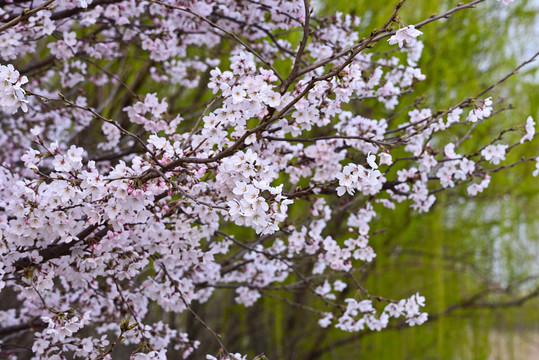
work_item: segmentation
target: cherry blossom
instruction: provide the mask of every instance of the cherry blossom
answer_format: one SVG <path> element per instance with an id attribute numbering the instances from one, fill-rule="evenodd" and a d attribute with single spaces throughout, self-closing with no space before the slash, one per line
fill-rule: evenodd
<path id="1" fill-rule="evenodd" d="M 390 45 L 398 44 L 401 48 L 406 44 L 412 43 L 416 37 L 423 34 L 422 32 L 418 30 L 412 25 L 397 30 L 396 34 L 392 36 L 388 41 Z"/>
<path id="2" fill-rule="evenodd" d="M 539 157 L 538 157 L 534 160 L 536 160 L 535 167 L 536 165 L 536 169 L 534 170 L 532 175 L 535 177 L 539 176 Z"/>
<path id="3" fill-rule="evenodd" d="M 491 113 L 492 109 L 491 104 L 492 106 L 492 102 L 491 98 L 488 98 L 483 101 L 480 101 L 469 113 L 467 119 L 467 121 L 474 123 L 481 119 L 489 117 Z"/>
<path id="4" fill-rule="evenodd" d="M 505 160 L 505 157 L 506 151 L 508 147 L 507 145 L 489 145 L 481 151 L 481 155 L 483 155 L 485 159 L 486 160 L 495 165 L 498 165 L 501 161 Z"/>
<path id="5" fill-rule="evenodd" d="M 536 124 L 531 116 L 529 116 L 526 121 L 525 127 L 526 133 L 522 138 L 521 137 L 520 143 L 522 143 L 526 141 L 531 141 L 535 135 L 535 126 Z"/>
<path id="6" fill-rule="evenodd" d="M 340 14 L 321 20 L 300 1 L 125 1 L 73 0 L 38 10 L 39 4 L 29 1 L 5 2 L 1 14 L 16 19 L 21 8 L 38 9 L 29 17 L 0 31 L 1 58 L 0 73 L 1 160 L 0 175 L 0 290 L 17 294 L 16 307 L 0 312 L 4 327 L 33 324 L 19 340 L 39 359 L 106 359 L 120 342 L 131 359 L 203 358 L 212 359 L 248 359 L 226 347 L 227 334 L 218 334 L 194 309 L 224 298 L 216 293 L 228 291 L 239 306 L 257 307 L 263 298 L 294 285 L 309 294 L 306 308 L 322 328 L 333 327 L 346 332 L 381 331 L 397 318 L 414 327 L 428 320 L 426 299 L 413 288 L 399 300 L 369 294 L 353 272 L 377 258 L 379 219 L 390 218 L 399 203 L 413 213 L 429 212 L 439 192 L 467 184 L 467 194 L 474 197 L 490 185 L 491 164 L 497 166 L 514 147 L 492 143 L 469 151 L 461 145 L 479 120 L 486 121 L 500 108 L 489 98 L 468 98 L 448 108 L 424 107 L 404 97 L 431 74 L 423 74 L 419 66 L 424 44 L 415 38 L 424 33 L 409 25 L 391 33 L 390 23 L 364 39 L 359 16 Z M 177 325 L 153 316 L 157 308 L 165 319 L 192 317 L 206 329 L 213 343 L 202 343 Z M 534 140 L 535 128 L 530 116 L 521 143 Z M 365 112 L 353 104 L 373 101 L 376 110 Z M 305 31 L 306 40 L 298 44 L 286 35 Z M 387 36 L 395 51 L 377 51 Z M 346 233 L 331 230 L 339 217 Z M 201 353 L 209 348 L 218 349 L 212 354 Z M 459 120 L 466 110 L 468 122 Z"/>
<path id="7" fill-rule="evenodd" d="M 25 112 L 29 111 L 27 105 L 28 102 L 25 98 L 25 91 L 20 87 L 28 82 L 28 78 L 25 76 L 21 76 L 19 72 L 11 64 L 5 65 L 0 65 L 0 110 L 13 114 L 20 108 Z"/>

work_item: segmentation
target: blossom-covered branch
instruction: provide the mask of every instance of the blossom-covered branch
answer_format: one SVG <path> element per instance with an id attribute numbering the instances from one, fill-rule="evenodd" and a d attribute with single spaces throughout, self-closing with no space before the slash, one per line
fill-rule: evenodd
<path id="1" fill-rule="evenodd" d="M 196 311 L 198 304 L 222 301 L 215 292 L 234 291 L 234 301 L 248 308 L 266 296 L 315 314 L 321 328 L 333 327 L 346 332 L 380 331 L 395 324 L 420 325 L 427 321 L 426 298 L 412 290 L 401 299 L 390 294 L 373 294 L 357 274 L 376 259 L 374 219 L 391 215 L 399 202 L 416 212 L 429 212 L 439 192 L 464 184 L 472 197 L 490 185 L 490 174 L 536 159 L 532 157 L 506 163 L 507 152 L 535 138 L 535 122 L 531 117 L 466 152 L 461 147 L 477 127 L 508 108 L 483 96 L 533 60 L 536 56 L 478 95 L 441 110 L 424 107 L 421 97 L 408 103 L 407 96 L 425 76 L 419 66 L 428 24 L 473 7 L 484 0 L 471 1 L 409 26 L 398 15 L 406 1 L 397 2 L 391 15 L 379 28 L 362 37 L 361 18 L 352 15 L 318 16 L 308 0 L 187 1 L 77 0 L 57 1 L 2 2 L 0 33 L 0 141 L 4 150 L 0 155 L 0 290 L 17 294 L 16 307 L 0 311 L 4 323 L 0 334 L 21 342 L 20 348 L 38 359 L 108 359 L 119 350 L 136 360 L 188 357 L 202 344 L 172 318 L 186 312 L 205 329 L 212 343 L 207 359 L 246 359 L 227 347 L 227 336 Z M 300 304 L 285 295 L 300 288 L 312 294 L 312 304 Z M 510 144 L 501 143 L 520 129 L 523 135 Z M 368 103 L 378 110 L 366 113 L 358 105 Z"/>

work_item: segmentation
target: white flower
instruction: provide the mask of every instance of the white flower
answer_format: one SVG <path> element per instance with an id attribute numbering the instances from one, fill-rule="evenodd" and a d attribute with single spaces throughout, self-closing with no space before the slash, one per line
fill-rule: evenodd
<path id="1" fill-rule="evenodd" d="M 466 158 L 463 158 L 459 164 L 461 170 L 466 174 L 472 174 L 475 169 L 475 164 L 473 161 Z"/>
<path id="2" fill-rule="evenodd" d="M 41 161 L 41 156 L 40 152 L 32 149 L 29 149 L 21 158 L 22 161 L 24 161 L 26 167 L 30 169 L 37 169 L 37 165 L 39 165 Z"/>
<path id="3" fill-rule="evenodd" d="M 247 185 L 245 182 L 241 181 L 236 181 L 236 187 L 234 187 L 232 191 L 235 195 L 239 195 L 241 196 L 247 193 Z"/>
<path id="4" fill-rule="evenodd" d="M 234 86 L 231 91 L 232 96 L 232 100 L 234 104 L 237 104 L 242 102 L 245 98 L 247 93 L 246 92 L 241 86 Z"/>
<path id="5" fill-rule="evenodd" d="M 489 186 L 490 182 L 490 176 L 486 176 L 479 184 L 475 183 L 471 185 L 467 188 L 467 191 L 469 195 L 474 196 L 481 192 Z"/>
<path id="6" fill-rule="evenodd" d="M 492 111 L 492 100 L 490 97 L 482 101 L 482 107 L 481 105 L 476 107 L 470 111 L 468 116 L 466 120 L 474 123 L 478 121 L 479 120 L 486 118 L 490 116 Z"/>
<path id="7" fill-rule="evenodd" d="M 535 169 L 532 175 L 535 177 L 537 177 L 539 174 L 539 155 L 536 159 L 536 171 Z"/>
<path id="8" fill-rule="evenodd" d="M 39 339 L 35 341 L 32 347 L 32 351 L 38 355 L 40 355 L 44 353 L 45 349 L 49 346 L 50 342 L 43 339 Z"/>
<path id="9" fill-rule="evenodd" d="M 255 203 L 257 199 L 260 192 L 260 190 L 255 187 L 254 186 L 249 184 L 246 188 L 246 192 L 243 194 L 243 198 L 250 203 Z"/>
<path id="10" fill-rule="evenodd" d="M 318 324 L 323 328 L 327 328 L 331 323 L 333 316 L 331 313 L 324 313 L 324 315 L 322 318 L 318 320 Z"/>
<path id="11" fill-rule="evenodd" d="M 522 143 L 526 141 L 531 141 L 533 138 L 535 134 L 535 126 L 536 124 L 531 116 L 529 116 L 526 121 L 526 125 L 525 126 L 526 130 L 526 134 L 521 138 L 520 143 Z"/>
<path id="12" fill-rule="evenodd" d="M 372 169 L 377 169 L 378 167 L 378 166 L 375 161 L 376 160 L 376 156 L 374 154 L 370 154 L 370 152 L 367 157 L 367 161 L 369 165 L 370 165 Z"/>
<path id="13" fill-rule="evenodd" d="M 448 159 L 452 159 L 457 157 L 457 155 L 455 152 L 455 144 L 451 143 L 448 143 L 444 148 L 444 154 Z"/>
<path id="14" fill-rule="evenodd" d="M 406 321 L 406 323 L 410 326 L 420 325 L 427 321 L 428 317 L 428 314 L 426 313 L 421 313 L 416 317 L 408 318 Z"/>
<path id="15" fill-rule="evenodd" d="M 390 37 L 388 41 L 390 45 L 394 45 L 394 44 L 398 43 L 399 47 L 401 48 L 406 44 L 413 42 L 416 37 L 423 34 L 422 32 L 418 30 L 412 25 L 399 29 L 396 34 Z"/>
<path id="16" fill-rule="evenodd" d="M 247 307 L 249 307 L 253 305 L 260 297 L 260 293 L 256 290 L 252 290 L 247 287 L 243 286 L 236 288 L 236 293 L 238 293 L 238 295 L 235 299 L 235 301 Z"/>
<path id="17" fill-rule="evenodd" d="M 456 108 L 447 115 L 447 126 L 448 126 L 459 121 L 460 115 L 463 111 L 461 108 Z"/>
<path id="18" fill-rule="evenodd" d="M 160 137 L 156 135 L 150 135 L 148 142 L 149 144 L 153 145 L 154 148 L 158 150 L 164 150 L 170 145 L 167 139 L 163 137 Z"/>
<path id="19" fill-rule="evenodd" d="M 506 145 L 490 145 L 486 147 L 481 151 L 481 155 L 488 161 L 492 164 L 497 165 L 502 161 L 505 160 L 505 155 L 506 149 L 509 147 Z"/>
<path id="20" fill-rule="evenodd" d="M 386 306 L 383 312 L 387 312 L 389 316 L 397 318 L 403 315 L 404 313 L 404 307 L 406 300 L 401 300 L 397 303 L 391 303 Z"/>
<path id="21" fill-rule="evenodd" d="M 72 145 L 68 150 L 66 154 L 67 160 L 68 160 L 74 165 L 76 165 L 74 167 L 80 166 L 80 164 L 82 160 L 82 155 L 84 151 L 82 148 L 77 148 L 76 146 Z"/>
<path id="22" fill-rule="evenodd" d="M 151 360 L 150 356 L 148 354 L 142 353 L 136 353 L 132 358 L 132 360 Z"/>
<path id="23" fill-rule="evenodd" d="M 344 282 L 340 280 L 336 280 L 333 284 L 333 289 L 334 287 L 335 291 L 342 292 L 347 286 L 348 285 Z"/>
<path id="24" fill-rule="evenodd" d="M 34 127 L 30 129 L 31 134 L 35 136 L 39 136 L 43 131 L 43 128 L 39 126 L 34 126 Z"/>
<path id="25" fill-rule="evenodd" d="M 20 73 L 14 69 L 13 65 L 9 64 L 8 66 L 0 65 L 0 110 L 14 115 L 20 107 L 25 113 L 28 110 L 27 105 L 28 102 L 25 98 L 25 91 L 20 87 L 28 82 L 27 76 L 20 76 Z"/>
<path id="26" fill-rule="evenodd" d="M 90 4 L 94 1 L 92 0 L 79 0 L 79 4 L 81 8 L 85 8 L 85 10 L 88 6 L 88 4 Z"/>
<path id="27" fill-rule="evenodd" d="M 380 164 L 392 165 L 392 157 L 389 153 L 383 152 L 379 154 L 380 160 Z"/>
<path id="28" fill-rule="evenodd" d="M 57 154 L 52 162 L 52 164 L 55 170 L 59 172 L 68 172 L 72 170 L 72 166 L 70 162 L 65 159 L 63 155 L 59 154 L 58 155 Z"/>

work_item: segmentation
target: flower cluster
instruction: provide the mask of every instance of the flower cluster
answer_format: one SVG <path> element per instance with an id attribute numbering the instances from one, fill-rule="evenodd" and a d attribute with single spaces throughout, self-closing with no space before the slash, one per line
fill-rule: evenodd
<path id="1" fill-rule="evenodd" d="M 412 25 L 400 29 L 396 31 L 395 35 L 391 36 L 388 41 L 390 45 L 398 44 L 400 48 L 411 43 L 413 43 L 418 36 L 424 34 L 418 30 Z"/>
<path id="2" fill-rule="evenodd" d="M 336 179 L 339 180 L 339 187 L 336 189 L 338 196 L 343 196 L 346 192 L 351 195 L 357 190 L 365 194 L 374 194 L 378 192 L 385 181 L 385 179 L 380 171 L 376 169 L 378 167 L 371 157 L 369 164 L 372 168 L 368 169 L 361 165 L 351 164 L 347 164 L 343 169 L 343 170 L 336 175 Z"/>
<path id="3" fill-rule="evenodd" d="M 470 122 L 474 123 L 485 118 L 489 117 L 492 111 L 492 102 L 491 98 L 487 98 L 474 107 L 469 113 L 466 120 Z"/>
<path id="4" fill-rule="evenodd" d="M 20 87 L 28 82 L 27 76 L 21 76 L 19 72 L 14 69 L 13 65 L 9 64 L 10 65 L 0 65 L 0 109 L 5 112 L 14 114 L 20 107 L 24 112 L 28 111 L 27 101 L 25 98 L 25 91 Z"/>
<path id="5" fill-rule="evenodd" d="M 535 130 L 535 126 L 536 124 L 531 116 L 529 116 L 526 121 L 525 126 L 526 134 L 521 138 L 520 143 L 524 143 L 526 141 L 532 141 L 534 137 L 536 132 Z"/>
<path id="6" fill-rule="evenodd" d="M 167 134 L 171 134 L 175 132 L 175 130 L 181 121 L 181 118 L 176 118 L 169 122 L 165 121 L 163 118 L 167 110 L 168 105 L 164 99 L 160 103 L 155 93 L 147 94 L 143 102 L 139 101 L 132 105 L 124 108 L 123 110 L 126 111 L 131 122 L 137 124 L 142 124 L 147 131 L 156 132 L 163 131 Z M 149 114 L 150 119 L 146 118 L 144 114 Z"/>
<path id="7" fill-rule="evenodd" d="M 88 312 L 80 316 L 68 316 L 68 314 L 62 313 L 58 315 L 51 318 L 45 316 L 41 319 L 47 324 L 47 328 L 44 330 L 44 334 L 51 339 L 51 343 L 63 342 L 66 337 L 71 337 L 75 333 L 85 326 L 85 324 L 89 321 L 90 317 L 90 313 Z"/>
<path id="8" fill-rule="evenodd" d="M 388 304 L 380 315 L 376 315 L 377 311 L 373 306 L 372 300 L 365 300 L 359 301 L 350 298 L 346 300 L 347 304 L 346 310 L 338 320 L 336 327 L 345 331 L 354 332 L 362 330 L 366 327 L 375 331 L 379 331 L 387 327 L 390 317 L 398 318 L 402 316 L 406 316 L 406 323 L 412 326 L 423 324 L 428 319 L 428 315 L 420 310 L 425 306 L 425 298 L 416 293 L 409 298 Z"/>
<path id="9" fill-rule="evenodd" d="M 488 161 L 494 165 L 498 165 L 501 161 L 505 160 L 505 155 L 508 148 L 508 147 L 509 146 L 500 144 L 501 145 L 489 145 L 484 148 L 481 152 L 481 154 L 487 162 Z"/>

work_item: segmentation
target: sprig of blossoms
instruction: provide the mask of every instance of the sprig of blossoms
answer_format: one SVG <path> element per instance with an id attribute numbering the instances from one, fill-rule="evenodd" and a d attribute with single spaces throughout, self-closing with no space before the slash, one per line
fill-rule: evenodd
<path id="1" fill-rule="evenodd" d="M 526 141 L 531 141 L 535 135 L 536 132 L 535 127 L 536 124 L 531 116 L 529 116 L 526 121 L 525 127 L 526 133 L 522 138 L 521 137 L 520 143 L 524 143 Z"/>
<path id="2" fill-rule="evenodd" d="M 380 171 L 376 169 L 377 165 L 374 161 L 374 155 L 370 155 L 368 159 L 369 163 L 373 169 L 367 169 L 361 165 L 351 164 L 344 166 L 343 170 L 336 175 L 336 179 L 339 180 L 339 185 L 336 190 L 338 196 L 342 196 L 346 192 L 351 195 L 357 190 L 365 194 L 373 194 L 378 192 L 385 181 L 385 179 Z"/>
<path id="3" fill-rule="evenodd" d="M 421 308 L 425 306 L 425 298 L 417 294 L 413 294 L 410 298 L 390 303 L 386 306 L 381 314 L 377 316 L 377 312 L 373 305 L 372 300 L 365 300 L 359 301 L 349 298 L 345 300 L 347 304 L 346 310 L 339 318 L 336 327 L 344 331 L 353 332 L 364 330 L 366 327 L 374 331 L 379 331 L 388 326 L 390 316 L 397 318 L 402 316 L 406 316 L 406 323 L 410 326 L 420 325 L 427 321 L 428 317 L 427 313 L 421 312 Z M 322 321 L 324 326 L 326 321 L 330 320 L 330 317 L 325 316 Z"/>
<path id="4" fill-rule="evenodd" d="M 13 65 L 9 64 L 7 65 L 0 65 L 0 109 L 5 112 L 15 114 L 20 107 L 24 112 L 28 111 L 27 101 L 25 97 L 25 91 L 20 87 L 28 82 L 27 76 L 21 76 L 19 72 L 15 69 Z"/>
<path id="5" fill-rule="evenodd" d="M 410 25 L 400 29 L 392 36 L 388 39 L 389 45 L 393 45 L 398 43 L 399 47 L 401 48 L 406 45 L 413 43 L 417 37 L 424 33 L 416 29 L 415 29 L 414 25 Z"/>
<path id="6" fill-rule="evenodd" d="M 466 120 L 470 122 L 474 123 L 485 118 L 489 117 L 492 111 L 492 101 L 490 97 L 480 102 L 470 111 L 468 115 Z"/>
<path id="7" fill-rule="evenodd" d="M 505 155 L 508 148 L 508 145 L 498 144 L 500 145 L 489 145 L 484 148 L 481 152 L 481 154 L 485 159 L 486 160 L 495 165 L 498 165 L 501 161 L 505 160 Z"/>

